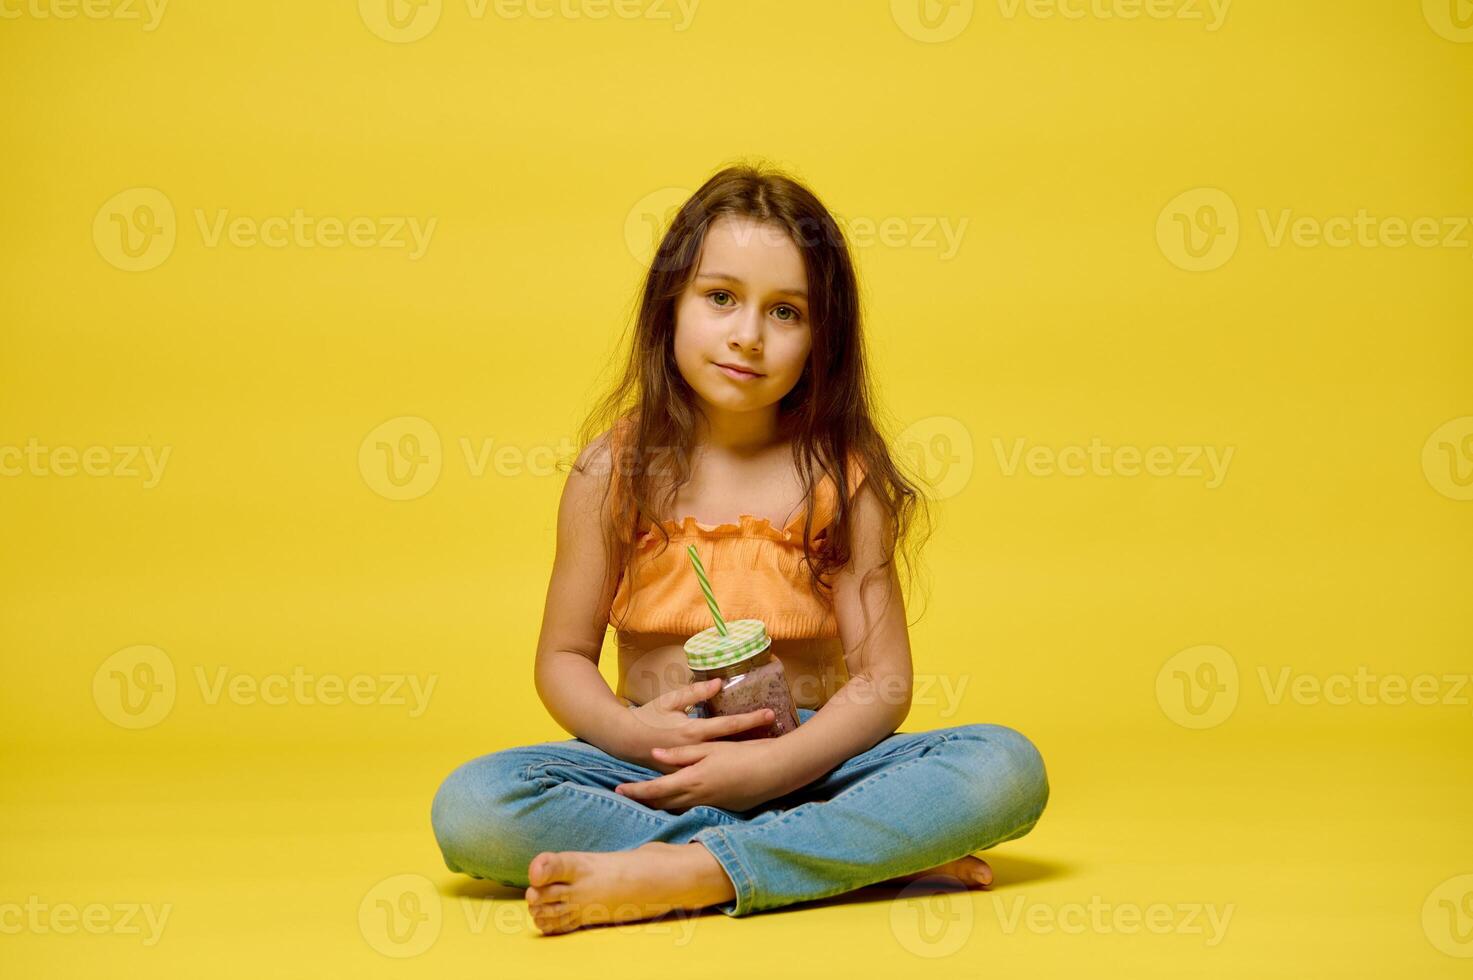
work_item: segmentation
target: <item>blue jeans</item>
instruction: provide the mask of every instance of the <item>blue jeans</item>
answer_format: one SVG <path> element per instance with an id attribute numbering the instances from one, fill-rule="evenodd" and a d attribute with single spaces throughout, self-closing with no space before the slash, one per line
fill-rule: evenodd
<path id="1" fill-rule="evenodd" d="M 1044 764 L 1037 747 L 1016 730 L 998 725 L 976 723 L 913 733 L 896 732 L 796 791 L 741 812 L 700 804 L 678 815 L 617 794 L 616 784 L 659 777 L 661 772 L 620 759 L 581 739 L 545 742 L 493 752 L 460 765 L 442 783 L 430 808 L 433 830 L 449 870 L 526 889 L 529 862 L 542 851 L 619 851 L 654 841 L 676 843 L 699 842 L 708 849 L 732 881 L 736 899 L 716 907 L 733 917 L 844 892 L 921 871 L 1029 833 L 1040 817 L 1050 794 Z M 799 708 L 800 725 L 816 712 Z"/>

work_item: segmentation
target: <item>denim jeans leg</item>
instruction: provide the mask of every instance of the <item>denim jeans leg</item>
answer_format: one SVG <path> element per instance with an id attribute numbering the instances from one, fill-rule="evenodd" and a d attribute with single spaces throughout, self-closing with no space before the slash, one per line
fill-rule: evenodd
<path id="1" fill-rule="evenodd" d="M 1039 750 L 1023 735 L 1010 727 L 988 724 L 970 724 L 916 733 L 896 733 L 748 820 L 718 823 L 694 833 L 693 840 L 706 846 L 728 871 L 736 888 L 736 900 L 715 906 L 728 915 L 736 916 L 837 894 L 902 875 L 919 872 L 1028 833 L 1040 817 L 1048 798 L 1047 775 Z M 800 710 L 800 723 L 815 712 Z"/>
<path id="2" fill-rule="evenodd" d="M 700 830 L 740 821 L 731 811 L 700 805 L 676 816 L 613 792 L 620 783 L 656 778 L 662 773 L 618 758 L 578 738 L 509 748 L 473 759 L 456 768 L 439 787 L 431 807 L 431 823 L 448 869 L 520 888 L 529 887 L 528 864 L 541 851 L 620 851 L 653 841 L 685 843 Z"/>

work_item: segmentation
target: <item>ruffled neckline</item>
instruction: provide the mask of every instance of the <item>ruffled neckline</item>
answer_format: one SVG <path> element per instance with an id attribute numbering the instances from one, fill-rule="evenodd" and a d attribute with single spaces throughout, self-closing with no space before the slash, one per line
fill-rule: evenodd
<path id="1" fill-rule="evenodd" d="M 680 519 L 665 519 L 659 523 L 669 531 L 682 533 L 689 536 L 752 536 L 769 538 L 773 540 L 787 542 L 800 539 L 807 510 L 801 508 L 799 513 L 782 528 L 777 528 L 769 518 L 745 514 L 739 515 L 736 521 L 714 524 L 701 523 L 692 514 Z M 646 532 L 646 536 L 654 534 L 651 530 Z"/>

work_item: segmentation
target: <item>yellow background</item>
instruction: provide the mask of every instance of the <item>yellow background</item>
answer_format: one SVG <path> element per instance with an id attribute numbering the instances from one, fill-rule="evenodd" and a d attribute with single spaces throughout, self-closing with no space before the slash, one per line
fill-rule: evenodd
<path id="1" fill-rule="evenodd" d="M 1470 230 L 1457 248 L 1272 244 L 1264 219 L 1469 216 L 1473 39 L 1438 2 L 1236 2 L 1215 31 L 1203 19 L 1083 16 L 994 2 L 930 8 L 947 40 L 927 34 L 915 3 L 703 0 L 684 31 L 672 19 L 500 16 L 446 0 L 424 37 L 406 41 L 351 2 L 171 2 L 153 30 L 121 17 L 60 19 L 46 0 L 6 0 L 0 40 L 5 169 L 0 191 L 0 446 L 171 448 L 161 480 L 26 471 L 2 478 L 0 903 L 170 905 L 158 943 L 132 935 L 0 933 L 0 969 L 12 976 L 496 975 L 731 976 L 832 964 L 840 975 L 1366 976 L 1467 974 L 1473 889 L 1471 692 L 1458 704 L 1272 702 L 1261 676 L 1468 674 L 1473 505 L 1443 471 L 1473 464 Z M 531 673 L 562 473 L 467 465 L 463 445 L 562 450 L 603 383 L 639 282 L 641 230 L 723 163 L 755 156 L 793 169 L 846 223 L 906 229 L 859 245 L 873 366 L 890 430 L 944 490 L 911 635 L 918 674 L 966 685 L 959 705 L 919 700 L 903 730 L 988 721 L 1019 727 L 1045 754 L 1053 797 L 1036 830 L 991 852 L 994 889 L 922 901 L 891 888 L 731 922 L 715 910 L 680 925 L 646 923 L 540 938 L 518 893 L 446 872 L 428 826 L 434 788 L 461 760 L 511 745 L 566 737 L 537 702 Z M 300 668 L 314 675 L 433 675 L 437 687 L 418 718 L 403 705 L 208 703 L 195 671 L 262 678 Z M 435 219 L 428 250 L 209 244 L 196 215 L 266 217 Z M 997 446 L 1233 447 L 1226 477 L 1005 472 Z M 381 423 L 422 418 L 441 441 L 433 487 L 398 501 L 359 452 Z M 105 660 L 136 645 L 157 648 L 177 672 L 166 716 L 142 729 L 119 726 Z M 1090 902 L 1109 908 L 1232 906 L 1220 943 L 1181 924 L 1166 934 L 1062 926 Z M 173 249 L 151 268 L 127 272 L 105 232 L 152 187 L 173 207 Z M 377 897 L 426 888 L 421 952 L 374 932 Z M 1190 272 L 1168 229 L 1199 218 L 1239 239 L 1226 262 Z M 1219 718 L 1207 727 L 1171 693 L 1182 676 L 1221 680 Z M 1205 646 L 1235 677 L 1168 660 Z M 1202 188 L 1225 193 L 1237 215 L 1201 212 Z M 924 227 L 965 227 L 954 256 Z M 1004 914 L 1020 907 L 1039 917 L 1009 932 Z M 948 461 L 925 455 L 945 433 Z"/>

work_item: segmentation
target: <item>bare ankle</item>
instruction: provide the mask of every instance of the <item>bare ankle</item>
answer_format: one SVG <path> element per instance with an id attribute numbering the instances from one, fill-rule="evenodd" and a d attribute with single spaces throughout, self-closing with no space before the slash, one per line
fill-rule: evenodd
<path id="1" fill-rule="evenodd" d="M 681 846 L 683 858 L 690 862 L 693 872 L 692 884 L 701 907 L 734 900 L 736 896 L 731 880 L 724 869 L 709 849 L 699 842 L 690 842 Z"/>

